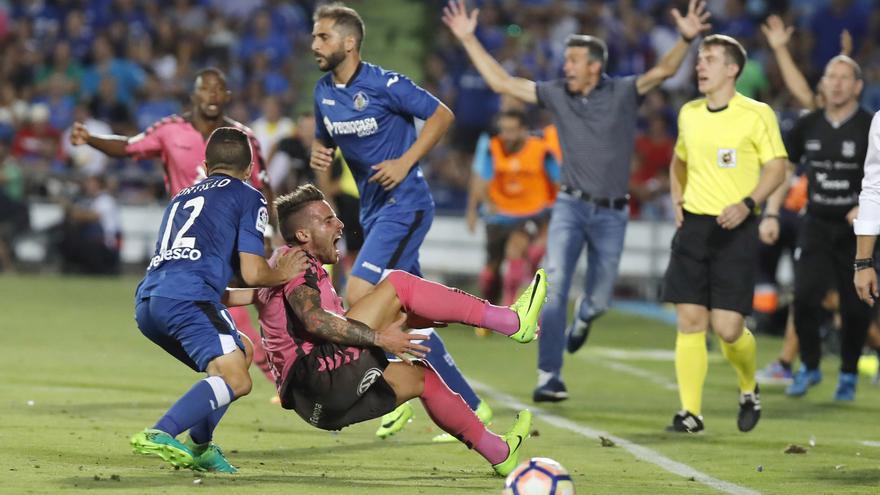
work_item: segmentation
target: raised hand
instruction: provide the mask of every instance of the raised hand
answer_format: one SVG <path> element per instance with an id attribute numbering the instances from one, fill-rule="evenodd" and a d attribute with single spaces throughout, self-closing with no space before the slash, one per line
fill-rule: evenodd
<path id="1" fill-rule="evenodd" d="M 795 28 L 791 26 L 786 27 L 781 17 L 772 14 L 761 27 L 763 33 L 767 40 L 769 46 L 774 50 L 781 48 L 787 45 Z"/>
<path id="2" fill-rule="evenodd" d="M 711 29 L 711 24 L 705 22 L 712 16 L 706 9 L 706 1 L 690 0 L 687 13 L 684 17 L 677 8 L 672 8 L 671 13 L 681 36 L 687 40 L 691 40 L 695 38 L 705 31 Z"/>
<path id="3" fill-rule="evenodd" d="M 469 15 L 464 0 L 450 0 L 443 10 L 442 20 L 450 29 L 455 36 L 460 40 L 474 34 L 477 24 L 477 17 L 480 9 L 474 9 Z"/>

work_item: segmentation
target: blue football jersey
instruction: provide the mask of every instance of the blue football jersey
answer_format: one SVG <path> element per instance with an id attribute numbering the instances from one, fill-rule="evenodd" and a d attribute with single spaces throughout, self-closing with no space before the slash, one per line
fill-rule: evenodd
<path id="1" fill-rule="evenodd" d="M 367 230 L 379 213 L 408 212 L 433 208 L 433 200 L 421 170 L 417 163 L 402 182 L 389 192 L 376 183 L 367 181 L 375 172 L 371 167 L 386 160 L 400 158 L 417 138 L 414 119 L 426 120 L 434 113 L 440 103 L 436 98 L 403 75 L 385 70 L 363 61 L 347 85 L 333 83 L 332 74 L 328 73 L 318 81 L 314 93 L 315 102 L 316 136 L 321 141 L 340 148 L 352 172 L 360 192 L 361 225 Z"/>
<path id="2" fill-rule="evenodd" d="M 242 252 L 265 256 L 263 235 L 268 223 L 268 204 L 261 193 L 241 180 L 222 174 L 214 174 L 194 185 L 180 191 L 171 201 L 164 213 L 154 254 L 148 266 L 146 275 L 137 289 L 137 299 L 154 296 L 183 300 L 218 302 L 239 263 L 238 253 Z"/>

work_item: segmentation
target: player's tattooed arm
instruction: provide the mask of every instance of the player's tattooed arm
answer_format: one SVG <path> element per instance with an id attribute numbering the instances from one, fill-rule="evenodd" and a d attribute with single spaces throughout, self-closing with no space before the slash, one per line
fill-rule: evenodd
<path id="1" fill-rule="evenodd" d="M 297 287 L 287 295 L 287 300 L 295 314 L 304 324 L 307 331 L 326 340 L 341 344 L 363 347 L 376 345 L 377 334 L 368 325 L 336 315 L 322 308 L 319 291 L 304 284 Z"/>

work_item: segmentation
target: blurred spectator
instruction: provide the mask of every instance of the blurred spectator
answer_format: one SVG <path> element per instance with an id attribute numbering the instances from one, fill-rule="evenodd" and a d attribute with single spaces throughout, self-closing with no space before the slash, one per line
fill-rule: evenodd
<path id="1" fill-rule="evenodd" d="M 276 97 L 268 96 L 263 99 L 262 106 L 262 116 L 253 122 L 250 127 L 260 144 L 261 149 L 268 151 L 272 150 L 283 138 L 291 136 L 295 128 L 293 120 L 283 115 L 280 103 Z"/>
<path id="2" fill-rule="evenodd" d="M 283 36 L 273 30 L 271 17 L 268 10 L 260 10 L 254 17 L 251 28 L 248 33 L 242 40 L 239 46 L 239 57 L 244 60 L 251 60 L 256 54 L 261 53 L 266 55 L 271 66 L 278 67 L 283 64 L 284 60 L 290 53 L 290 44 Z"/>
<path id="3" fill-rule="evenodd" d="M 315 125 L 314 116 L 310 111 L 300 115 L 295 126 L 295 131 L 290 133 L 271 146 L 265 147 L 261 144 L 262 149 L 268 150 L 268 171 L 271 188 L 279 195 L 292 191 L 299 185 L 315 182 L 315 175 L 309 164 L 311 149 L 315 134 Z M 260 136 L 257 130 L 257 122 L 252 128 L 259 141 Z M 329 196 L 333 197 L 331 191 L 324 191 Z M 291 130 L 294 128 L 291 123 Z"/>
<path id="4" fill-rule="evenodd" d="M 667 120 L 662 115 L 654 115 L 648 119 L 647 131 L 637 135 L 635 142 L 634 162 L 630 180 L 630 184 L 632 217 L 650 220 L 669 220 L 673 218 L 671 200 L 669 194 L 669 167 L 675 142 L 668 128 Z"/>
<path id="5" fill-rule="evenodd" d="M 80 82 L 83 74 L 83 68 L 72 56 L 70 43 L 62 39 L 56 43 L 52 52 L 51 59 L 47 60 L 38 70 L 36 74 L 35 83 L 38 91 L 45 89 L 51 82 L 52 78 L 56 77 L 61 79 L 62 89 L 65 94 L 74 95 L 79 87 Z"/>
<path id="6" fill-rule="evenodd" d="M 101 175 L 105 174 L 111 159 L 105 154 L 89 146 L 75 146 L 70 142 L 71 126 L 64 130 L 61 140 L 64 154 L 70 162 L 75 173 L 83 175 Z M 81 103 L 75 108 L 74 120 L 83 124 L 92 135 L 109 135 L 113 134 L 112 128 L 106 122 L 93 118 L 87 105 Z"/>
<path id="7" fill-rule="evenodd" d="M 181 109 L 180 104 L 174 99 L 169 97 L 168 92 L 163 90 L 160 79 L 154 74 L 150 73 L 147 76 L 142 92 L 144 98 L 138 106 L 135 112 L 138 130 L 143 131 L 147 129 L 150 125 L 164 117 L 172 114 L 179 113 Z"/>
<path id="8" fill-rule="evenodd" d="M 91 63 L 86 69 L 82 77 L 81 88 L 83 96 L 90 97 L 99 92 L 101 84 L 106 80 L 112 78 L 115 82 L 116 99 L 125 104 L 131 103 L 135 92 L 143 84 L 144 73 L 141 68 L 129 60 L 116 57 L 114 50 L 108 38 L 103 35 L 95 37 L 92 46 Z"/>
<path id="9" fill-rule="evenodd" d="M 9 144 L 7 140 L 0 139 L 0 271 L 9 271 L 13 269 L 13 243 L 16 237 L 27 230 L 29 225 L 29 217 L 25 193 L 25 185 L 21 169 L 16 161 L 9 153 Z"/>
<path id="10" fill-rule="evenodd" d="M 60 227 L 60 239 L 59 250 L 62 261 L 62 268 L 65 273 L 114 274 L 119 272 L 119 258 L 121 242 L 119 212 L 115 199 L 108 190 L 105 177 L 93 175 L 82 180 L 82 195 L 74 201 L 64 199 L 60 200 L 65 212 L 64 222 Z"/>
<path id="11" fill-rule="evenodd" d="M 37 160 L 46 156 L 44 148 L 50 146 L 57 150 L 60 138 L 60 133 L 49 125 L 50 111 L 49 106 L 43 103 L 31 105 L 26 125 L 20 127 L 14 138 L 12 149 L 12 155 L 24 161 Z"/>

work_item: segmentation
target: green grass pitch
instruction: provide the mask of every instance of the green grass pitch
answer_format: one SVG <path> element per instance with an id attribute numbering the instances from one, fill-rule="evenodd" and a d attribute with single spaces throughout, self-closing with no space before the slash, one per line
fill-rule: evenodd
<path id="1" fill-rule="evenodd" d="M 128 493 L 303 494 L 448 494 L 499 493 L 503 483 L 480 457 L 459 444 L 434 445 L 429 441 L 438 431 L 418 404 L 414 421 L 402 433 L 385 442 L 374 438 L 375 422 L 353 426 L 333 435 L 310 427 L 293 414 L 269 403 L 273 388 L 255 369 L 253 394 L 234 404 L 217 430 L 215 439 L 241 471 L 237 476 L 209 475 L 167 469 L 160 460 L 131 454 L 127 437 L 149 425 L 199 377 L 141 336 L 134 325 L 132 297 L 137 279 L 0 276 L 0 336 L 3 352 L 0 371 L 0 493 Z M 678 407 L 671 353 L 675 332 L 667 325 L 613 312 L 598 322 L 584 351 L 566 358 L 565 377 L 572 399 L 558 405 L 541 405 L 524 455 L 553 457 L 571 471 L 579 494 L 723 493 L 701 479 L 671 473 L 651 460 L 674 461 L 723 483 L 734 493 L 813 494 L 880 493 L 880 447 L 863 444 L 880 441 L 880 389 L 862 379 L 855 404 L 835 404 L 831 399 L 836 378 L 837 359 L 825 359 L 825 381 L 799 401 L 784 397 L 781 388 L 765 387 L 762 394 L 764 417 L 755 431 L 745 435 L 736 430 L 737 395 L 734 372 L 716 350 L 711 352 L 704 400 L 705 434 L 689 436 L 662 432 Z M 535 377 L 536 345 L 524 346 L 497 336 L 479 340 L 468 328 L 453 327 L 440 331 L 464 373 L 487 388 L 483 393 L 495 410 L 494 431 L 505 431 L 516 414 L 509 401 L 529 404 Z M 759 365 L 768 362 L 778 350 L 779 340 L 759 336 Z M 631 443 L 605 447 L 592 434 L 599 430 Z M 806 455 L 783 454 L 789 443 L 807 447 Z M 630 450 L 649 453 L 637 457 Z"/>

